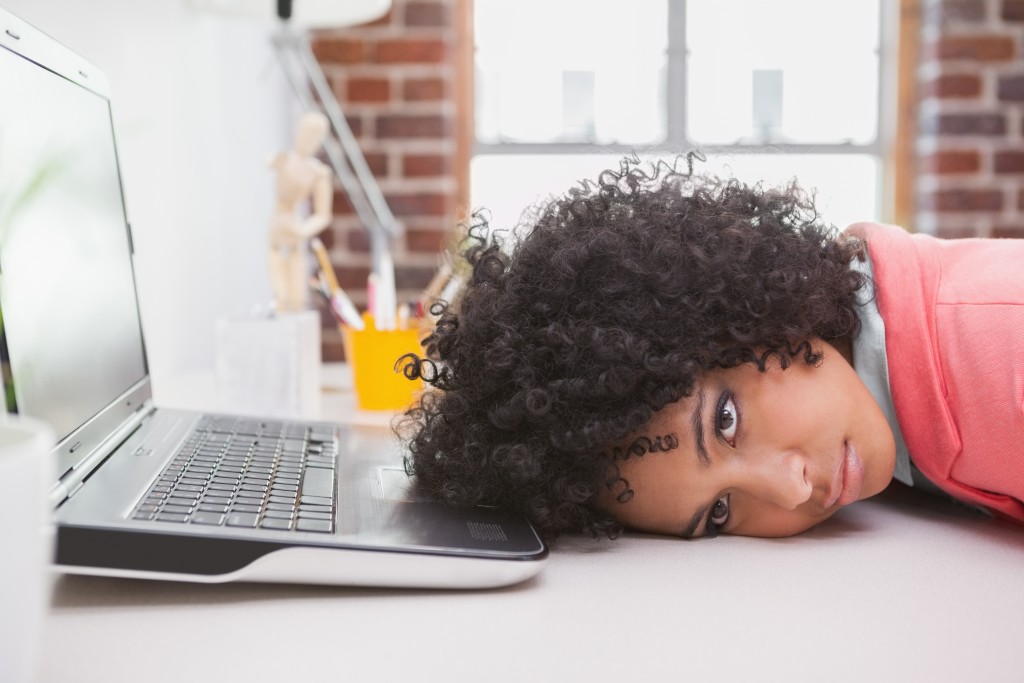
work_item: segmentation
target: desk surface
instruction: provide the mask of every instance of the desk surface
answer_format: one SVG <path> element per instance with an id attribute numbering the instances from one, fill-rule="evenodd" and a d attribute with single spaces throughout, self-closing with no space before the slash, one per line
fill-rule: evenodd
<path id="1" fill-rule="evenodd" d="M 866 680 L 1013 681 L 1024 671 L 1024 531 L 906 492 L 858 503 L 808 533 L 792 539 L 764 540 L 725 537 L 693 542 L 631 534 L 613 542 L 569 537 L 554 545 L 547 568 L 533 580 L 507 589 L 477 592 L 421 591 L 240 584 L 215 586 L 69 576 L 57 579 L 38 681 L 117 682 L 374 680 L 379 681 L 538 681 L 707 680 L 862 681 Z M 325 391 L 324 418 L 345 405 L 344 386 L 337 397 Z M 386 416 L 364 415 L 363 421 L 387 424 Z"/>

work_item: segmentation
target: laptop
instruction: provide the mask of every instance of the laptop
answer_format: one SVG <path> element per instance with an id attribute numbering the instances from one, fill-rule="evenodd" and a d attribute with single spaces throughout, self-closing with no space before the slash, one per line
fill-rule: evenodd
<path id="1" fill-rule="evenodd" d="M 9 12 L 0 12 L 0 313 L 0 355 L 7 412 L 25 414 L 49 422 L 59 438 L 52 454 L 59 476 L 53 487 L 57 568 L 66 573 L 204 582 L 246 581 L 441 588 L 483 588 L 514 584 L 534 576 L 545 564 L 548 550 L 529 523 L 518 514 L 491 508 L 454 509 L 418 498 L 403 470 L 396 443 L 338 424 L 162 409 L 154 405 L 134 281 L 132 233 L 126 217 L 106 79 L 99 69 Z"/>

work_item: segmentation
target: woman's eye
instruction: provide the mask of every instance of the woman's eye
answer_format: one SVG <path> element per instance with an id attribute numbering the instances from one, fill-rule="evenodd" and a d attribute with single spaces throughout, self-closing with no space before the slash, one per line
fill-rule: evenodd
<path id="1" fill-rule="evenodd" d="M 735 446 L 735 439 L 737 427 L 737 413 L 733 399 L 726 393 L 720 401 L 716 417 L 716 422 L 715 426 L 719 437 L 725 441 L 731 446 Z"/>
<path id="2" fill-rule="evenodd" d="M 709 513 L 708 520 L 708 526 L 714 528 L 716 532 L 727 523 L 730 511 L 729 506 L 729 496 L 723 496 L 714 503 Z"/>

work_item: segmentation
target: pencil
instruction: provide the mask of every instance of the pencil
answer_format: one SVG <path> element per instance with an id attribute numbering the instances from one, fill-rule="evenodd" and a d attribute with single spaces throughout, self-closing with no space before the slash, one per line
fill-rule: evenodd
<path id="1" fill-rule="evenodd" d="M 332 295 L 341 289 L 327 251 L 322 242 L 319 238 L 314 237 L 310 243 L 318 261 L 327 283 L 329 290 Z"/>

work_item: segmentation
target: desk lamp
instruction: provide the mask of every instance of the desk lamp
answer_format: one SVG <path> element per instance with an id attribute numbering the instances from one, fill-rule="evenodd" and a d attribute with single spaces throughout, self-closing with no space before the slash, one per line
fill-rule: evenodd
<path id="1" fill-rule="evenodd" d="M 396 309 L 393 260 L 389 241 L 400 233 L 400 228 L 393 216 L 319 64 L 312 51 L 308 29 L 316 28 L 335 28 L 368 22 L 382 16 L 390 9 L 391 0 L 190 0 L 196 9 L 220 14 L 252 18 L 279 25 L 279 30 L 271 37 L 275 52 L 290 85 L 305 110 L 320 109 L 329 118 L 332 130 L 322 146 L 330 164 L 370 237 L 372 269 L 379 279 L 378 310 L 387 318 L 393 317 Z"/>

